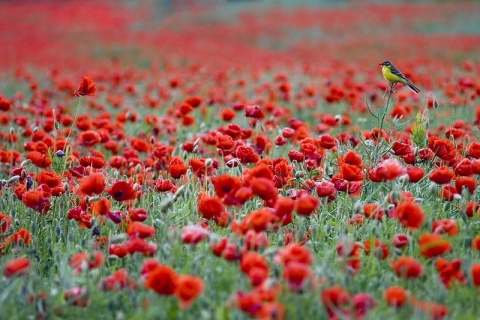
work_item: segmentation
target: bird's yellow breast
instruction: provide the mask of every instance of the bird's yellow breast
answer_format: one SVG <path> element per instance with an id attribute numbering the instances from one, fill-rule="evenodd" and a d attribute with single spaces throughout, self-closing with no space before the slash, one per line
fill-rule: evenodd
<path id="1" fill-rule="evenodd" d="M 404 79 L 396 75 L 391 72 L 390 67 L 386 66 L 383 66 L 382 69 L 382 73 L 384 78 L 391 83 L 397 83 L 395 82 L 405 83 Z"/>

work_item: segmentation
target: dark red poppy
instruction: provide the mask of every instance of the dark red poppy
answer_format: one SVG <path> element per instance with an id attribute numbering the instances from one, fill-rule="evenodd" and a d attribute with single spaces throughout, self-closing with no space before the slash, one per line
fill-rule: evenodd
<path id="1" fill-rule="evenodd" d="M 126 181 L 121 180 L 116 182 L 106 191 L 117 201 L 126 201 L 135 199 L 136 195 L 136 191 L 135 191 L 130 183 Z"/>

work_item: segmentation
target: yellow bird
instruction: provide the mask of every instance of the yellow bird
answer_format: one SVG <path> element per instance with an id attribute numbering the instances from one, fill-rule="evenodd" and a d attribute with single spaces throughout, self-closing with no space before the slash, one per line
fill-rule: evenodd
<path id="1" fill-rule="evenodd" d="M 381 67 L 382 65 L 382 73 L 384 78 L 392 84 L 393 84 L 392 88 L 399 82 L 407 86 L 416 93 L 420 93 L 420 90 L 411 83 L 408 78 L 406 78 L 390 61 L 386 61 L 380 64 Z"/>

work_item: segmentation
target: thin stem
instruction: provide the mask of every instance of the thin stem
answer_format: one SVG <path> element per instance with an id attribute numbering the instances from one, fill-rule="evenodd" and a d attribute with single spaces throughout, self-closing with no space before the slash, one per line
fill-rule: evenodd
<path id="1" fill-rule="evenodd" d="M 73 130 L 73 126 L 74 126 L 78 117 L 79 113 L 82 103 L 82 96 L 80 96 L 78 105 L 77 106 L 75 116 L 70 128 L 68 135 L 66 139 L 65 145 L 64 149 L 65 148 L 64 152 L 66 152 L 69 138 Z"/>
<path id="2" fill-rule="evenodd" d="M 377 165 L 378 161 L 378 157 L 379 145 L 381 134 L 381 133 L 383 129 L 385 118 L 387 114 L 390 101 L 393 93 L 394 93 L 393 88 L 395 87 L 395 83 L 391 83 L 389 92 L 387 100 L 385 106 L 385 110 L 382 116 L 379 120 L 379 133 L 378 131 L 379 136 L 378 139 L 376 147 L 375 145 L 374 156 L 374 167 Z"/>

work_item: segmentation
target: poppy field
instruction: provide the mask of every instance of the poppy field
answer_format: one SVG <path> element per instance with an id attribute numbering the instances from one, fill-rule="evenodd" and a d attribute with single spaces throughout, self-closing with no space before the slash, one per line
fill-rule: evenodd
<path id="1" fill-rule="evenodd" d="M 462 1 L 389 3 L 351 2 L 292 3 L 261 1 L 48 1 L 0 1 L 0 38 L 5 45 L 0 52 L 0 319 L 479 319 L 480 313 L 480 193 L 477 187 L 480 169 L 480 4 Z M 382 76 L 380 63 L 389 60 L 421 91 L 417 94 L 401 83 L 393 87 Z"/>

